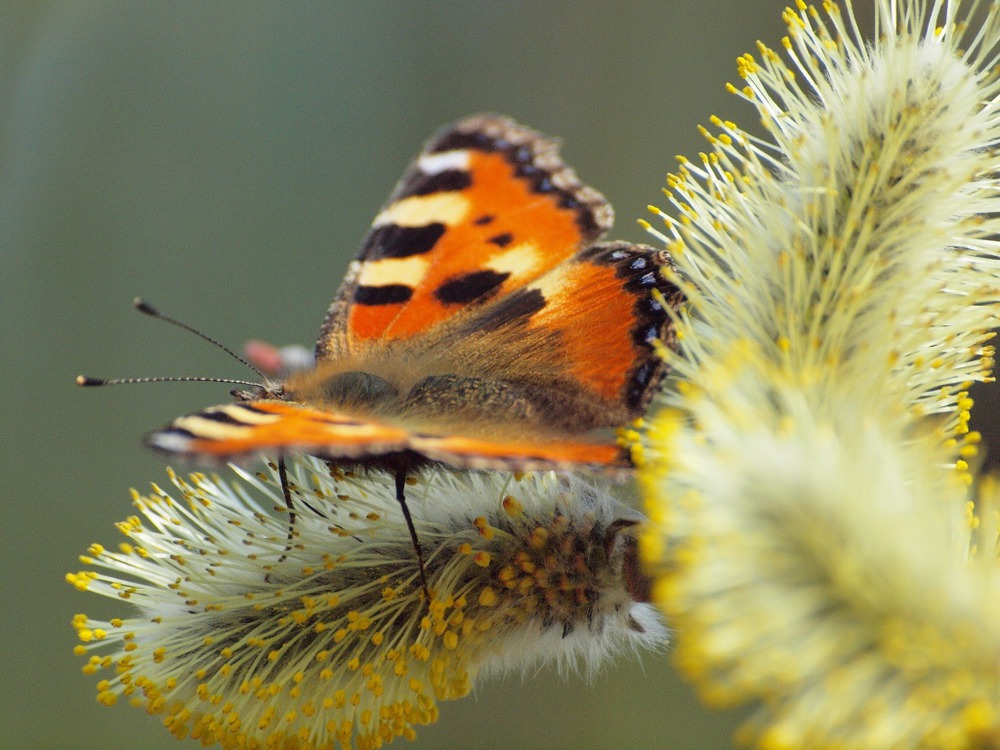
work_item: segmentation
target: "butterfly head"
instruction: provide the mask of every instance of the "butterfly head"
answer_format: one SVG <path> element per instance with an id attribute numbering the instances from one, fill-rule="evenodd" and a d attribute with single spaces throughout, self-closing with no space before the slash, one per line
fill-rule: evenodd
<path id="1" fill-rule="evenodd" d="M 243 388 L 234 388 L 229 392 L 238 402 L 247 402 L 265 399 L 272 400 L 288 400 L 283 382 L 276 382 L 265 379 L 263 383 L 255 384 L 248 384 Z"/>

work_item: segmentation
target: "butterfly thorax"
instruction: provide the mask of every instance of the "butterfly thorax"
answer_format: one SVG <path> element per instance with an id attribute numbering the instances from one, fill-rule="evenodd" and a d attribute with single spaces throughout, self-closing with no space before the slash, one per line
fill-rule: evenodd
<path id="1" fill-rule="evenodd" d="M 428 373 L 421 369 L 406 373 L 373 372 L 363 363 L 321 363 L 315 370 L 298 374 L 285 383 L 281 393 L 284 399 L 354 414 L 360 417 L 400 420 L 431 433 L 443 432 L 459 423 L 477 432 L 534 422 L 546 433 L 544 410 L 535 405 L 530 389 L 512 381 L 481 375 L 456 374 L 447 372 Z"/>

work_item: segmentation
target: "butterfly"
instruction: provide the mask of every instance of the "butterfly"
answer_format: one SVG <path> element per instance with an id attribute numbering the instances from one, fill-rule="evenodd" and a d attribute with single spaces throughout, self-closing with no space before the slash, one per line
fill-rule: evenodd
<path id="1" fill-rule="evenodd" d="M 667 370 L 653 343 L 676 344 L 667 308 L 682 305 L 683 295 L 662 273 L 671 263 L 668 254 L 639 244 L 597 241 L 613 223 L 613 209 L 599 192 L 583 184 L 559 156 L 557 143 L 502 116 L 479 114 L 442 129 L 425 146 L 375 218 L 326 315 L 315 349 L 315 366 L 281 381 L 234 393 L 238 400 L 180 417 L 146 437 L 153 449 L 194 459 L 239 460 L 252 455 L 311 454 L 337 465 L 382 470 L 401 478 L 430 463 L 466 470 L 583 470 L 621 475 L 633 469 L 628 447 L 619 444 L 615 431 L 641 415 Z"/>
<path id="2" fill-rule="evenodd" d="M 256 455 L 276 456 L 291 524 L 295 515 L 283 459 L 293 452 L 321 457 L 331 466 L 386 471 L 395 477 L 396 493 L 413 542 L 425 595 L 430 596 L 420 545 L 405 499 L 406 477 L 431 464 L 462 470 L 583 470 L 620 476 L 634 469 L 629 446 L 620 444 L 615 431 L 641 416 L 667 371 L 655 345 L 676 346 L 669 309 L 683 305 L 683 294 L 663 273 L 672 266 L 668 253 L 639 244 L 598 241 L 613 223 L 613 209 L 599 192 L 583 184 L 560 158 L 556 142 L 499 115 L 478 115 L 444 128 L 426 144 L 375 218 L 326 315 L 315 348 L 315 365 L 277 381 L 233 392 L 238 400 L 183 416 L 147 436 L 148 446 L 169 454 L 199 460 L 238 461 Z M 83 386 L 108 383 L 80 376 Z M 139 310 L 166 318 L 140 301 Z"/>

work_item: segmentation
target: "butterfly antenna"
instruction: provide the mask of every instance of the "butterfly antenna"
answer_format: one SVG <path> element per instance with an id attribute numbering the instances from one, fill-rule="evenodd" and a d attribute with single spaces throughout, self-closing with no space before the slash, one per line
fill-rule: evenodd
<path id="1" fill-rule="evenodd" d="M 421 582 L 426 601 L 430 604 L 431 598 L 425 570 L 423 553 L 412 518 L 405 499 L 406 469 L 398 469 L 394 474 L 396 494 L 396 498 L 399 503 L 410 534 L 413 547 L 417 557 Z"/>
<path id="2" fill-rule="evenodd" d="M 261 387 L 259 383 L 248 381 L 222 378 L 185 376 L 175 377 L 149 377 L 104 379 L 81 375 L 77 375 L 76 380 L 77 385 L 88 387 L 112 385 L 147 383 L 170 382 L 205 382 L 233 384 L 246 386 L 257 389 Z"/>
<path id="3" fill-rule="evenodd" d="M 267 382 L 267 377 L 258 368 L 226 346 L 217 340 L 187 324 L 164 314 L 141 298 L 137 297 L 132 301 L 135 308 L 141 312 L 152 317 L 173 325 L 197 336 L 220 349 L 256 373 L 263 381 Z M 220 382 L 239 382 L 237 381 L 216 381 Z"/>

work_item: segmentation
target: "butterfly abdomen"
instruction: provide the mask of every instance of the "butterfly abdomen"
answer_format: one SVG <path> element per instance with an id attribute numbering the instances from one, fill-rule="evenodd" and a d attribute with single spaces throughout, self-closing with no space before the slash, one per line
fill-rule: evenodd
<path id="1" fill-rule="evenodd" d="M 452 424 L 457 421 L 495 425 L 509 422 L 520 423 L 538 418 L 539 410 L 533 405 L 530 390 L 502 379 L 451 374 L 407 375 L 378 374 L 358 369 L 324 375 L 312 373 L 289 386 L 287 393 L 289 399 L 310 405 L 376 415 L 390 416 L 395 419 L 423 424 L 429 428 L 434 422 Z"/>
<path id="2" fill-rule="evenodd" d="M 486 424 L 509 422 L 531 422 L 538 418 L 537 410 L 531 402 L 530 395 L 525 389 L 504 381 L 455 375 L 433 375 L 424 378 L 411 389 L 403 405 L 403 413 L 440 418 L 456 418 L 482 421 Z"/>

